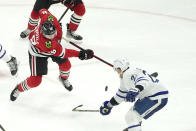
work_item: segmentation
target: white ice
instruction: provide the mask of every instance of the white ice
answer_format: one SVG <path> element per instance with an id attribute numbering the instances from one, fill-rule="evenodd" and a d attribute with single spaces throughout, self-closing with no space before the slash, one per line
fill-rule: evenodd
<path id="1" fill-rule="evenodd" d="M 86 13 L 80 26 L 77 33 L 81 34 L 84 38 L 84 42 L 81 47 L 93 49 L 97 56 L 111 63 L 115 58 L 122 57 L 127 57 L 130 61 L 132 66 L 136 66 L 148 70 L 150 73 L 156 71 L 159 73 L 159 79 L 168 89 L 170 93 L 169 101 L 165 108 L 164 108 L 149 119 L 143 122 L 143 131 L 196 131 L 196 98 L 195 94 L 196 90 L 195 84 L 196 72 L 195 74 L 196 62 L 196 0 L 84 0 L 86 7 Z M 16 56 L 20 63 L 19 70 L 17 78 L 11 76 L 8 68 L 4 61 L 0 60 L 0 124 L 8 131 L 106 131 L 121 131 L 127 127 L 123 117 L 132 105 L 131 103 L 124 103 L 114 108 L 109 116 L 102 116 L 98 113 L 84 113 L 72 112 L 72 109 L 76 106 L 83 104 L 82 109 L 98 109 L 103 102 L 110 99 L 115 93 L 119 85 L 119 80 L 118 76 L 111 67 L 94 58 L 88 61 L 81 61 L 76 58 L 71 58 L 72 65 L 70 77 L 70 80 L 74 88 L 72 92 L 68 92 L 57 79 L 59 73 L 57 65 L 49 60 L 49 70 L 48 75 L 44 77 L 40 86 L 21 94 L 15 102 L 9 101 L 9 96 L 16 84 L 22 81 L 30 75 L 28 60 L 28 40 L 20 40 L 19 33 L 27 27 L 28 18 L 32 9 L 35 0 L 0 0 L 0 42 L 7 50 L 11 55 Z M 66 8 L 61 5 L 55 5 L 49 9 L 58 19 Z M 70 18 L 71 13 L 70 10 L 62 20 L 64 31 L 66 31 L 66 24 Z M 108 91 L 104 91 L 106 84 L 108 87 Z M 67 44 L 67 48 L 73 48 L 71 45 Z"/>

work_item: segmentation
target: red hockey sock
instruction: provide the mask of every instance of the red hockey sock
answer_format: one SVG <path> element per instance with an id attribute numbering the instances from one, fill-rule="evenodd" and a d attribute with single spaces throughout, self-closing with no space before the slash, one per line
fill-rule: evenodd
<path id="1" fill-rule="evenodd" d="M 37 12 L 33 10 L 32 10 L 29 20 L 28 25 L 28 29 L 32 30 L 38 25 L 39 17 L 39 12 Z"/>
<path id="2" fill-rule="evenodd" d="M 75 31 L 76 31 L 82 19 L 82 17 L 85 13 L 85 7 L 83 3 L 81 3 L 77 5 L 76 6 L 74 9 L 74 14 L 72 14 L 69 26 L 70 30 Z"/>
<path id="3" fill-rule="evenodd" d="M 67 60 L 67 61 L 61 64 L 59 64 L 59 67 L 60 75 L 63 79 L 67 79 L 69 76 L 70 72 L 71 64 L 69 60 Z"/>
<path id="4" fill-rule="evenodd" d="M 39 86 L 42 80 L 42 76 L 31 76 L 27 78 L 27 79 L 20 83 L 18 88 L 20 92 L 23 92 L 35 87 Z"/>

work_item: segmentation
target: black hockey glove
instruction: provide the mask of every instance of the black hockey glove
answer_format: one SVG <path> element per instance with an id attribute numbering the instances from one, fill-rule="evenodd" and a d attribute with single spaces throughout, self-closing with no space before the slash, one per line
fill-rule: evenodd
<path id="1" fill-rule="evenodd" d="M 73 11 L 77 4 L 78 5 L 79 3 L 83 3 L 82 0 L 60 0 L 60 2 L 64 5 L 68 7 Z"/>
<path id="2" fill-rule="evenodd" d="M 85 50 L 80 51 L 79 55 L 79 59 L 82 60 L 87 60 L 93 58 L 94 54 L 93 50 L 89 49 Z"/>

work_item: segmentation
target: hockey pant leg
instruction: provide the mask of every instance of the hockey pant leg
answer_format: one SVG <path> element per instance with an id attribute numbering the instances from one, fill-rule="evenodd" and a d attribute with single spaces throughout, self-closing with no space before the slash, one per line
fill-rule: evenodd
<path id="1" fill-rule="evenodd" d="M 128 127 L 128 131 L 141 131 L 141 126 L 142 118 L 139 113 L 138 114 L 135 110 L 134 111 L 132 107 L 127 113 L 125 116 L 125 119 L 128 126 L 127 129 Z"/>
<path id="2" fill-rule="evenodd" d="M 73 9 L 74 12 L 71 16 L 70 20 L 69 29 L 73 31 L 76 31 L 81 21 L 83 16 L 85 13 L 85 7 L 83 3 L 84 2 L 78 2 Z"/>
<path id="3" fill-rule="evenodd" d="M 155 113 L 160 110 L 167 104 L 168 98 L 164 98 L 156 100 L 152 100 L 147 97 L 148 98 L 145 98 L 141 100 L 137 100 L 135 104 L 134 105 L 134 110 L 135 110 L 140 114 L 142 118 L 147 119 L 153 115 Z"/>
<path id="4" fill-rule="evenodd" d="M 71 64 L 69 60 L 70 59 L 66 59 L 68 60 L 61 64 L 57 64 L 59 65 L 59 69 L 61 78 L 66 79 L 68 79 L 70 72 Z"/>

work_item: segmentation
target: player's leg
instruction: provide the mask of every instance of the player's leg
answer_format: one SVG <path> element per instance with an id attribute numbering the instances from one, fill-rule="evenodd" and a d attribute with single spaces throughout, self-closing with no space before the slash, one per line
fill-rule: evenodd
<path id="1" fill-rule="evenodd" d="M 165 98 L 156 100 L 150 100 L 149 98 L 145 98 L 141 100 L 137 100 L 136 103 L 135 103 L 133 108 L 127 113 L 126 117 L 126 121 L 129 127 L 124 130 L 125 131 L 140 131 L 141 129 L 141 124 L 142 118 L 147 119 L 150 117 L 156 112 L 163 108 L 167 103 L 167 100 L 169 99 Z"/>
<path id="2" fill-rule="evenodd" d="M 71 64 L 68 58 L 67 61 L 61 64 L 59 64 L 59 73 L 60 71 L 59 79 L 60 81 L 68 91 L 70 91 L 74 88 L 73 87 L 69 81 L 68 79 L 69 77 L 70 72 Z"/>
<path id="3" fill-rule="evenodd" d="M 26 79 L 17 85 L 16 86 L 12 92 L 11 93 L 10 97 L 11 101 L 15 101 L 21 92 L 23 92 L 35 87 L 39 86 L 42 80 L 42 75 L 46 75 L 48 70 L 47 66 L 48 64 L 48 60 L 47 62 L 48 57 L 39 57 L 33 56 L 29 54 L 29 61 L 31 73 L 31 76 Z"/>
<path id="4" fill-rule="evenodd" d="M 148 98 L 143 98 L 145 99 L 139 100 L 138 99 L 134 106 L 134 110 L 135 110 L 140 114 L 142 118 L 147 119 L 150 117 L 155 113 L 160 110 L 167 104 L 168 98 L 164 98 L 156 100 L 152 100 Z"/>
<path id="5" fill-rule="evenodd" d="M 20 93 L 28 90 L 35 87 L 39 86 L 42 80 L 42 76 L 31 76 L 29 77 L 17 85 L 16 86 L 12 92 L 11 91 L 10 99 L 11 101 L 15 101 L 18 97 Z"/>
<path id="6" fill-rule="evenodd" d="M 27 29 L 25 29 L 22 33 L 21 31 L 20 37 L 22 38 L 26 38 L 30 33 L 38 24 L 40 16 L 39 15 L 39 11 L 44 8 L 47 9 L 49 8 L 51 4 L 50 5 L 50 0 L 36 0 L 36 1 L 34 5 L 33 9 L 30 15 Z"/>
<path id="7" fill-rule="evenodd" d="M 0 59 L 4 60 L 8 65 L 10 69 L 10 71 L 13 76 L 17 74 L 18 69 L 18 65 L 17 61 L 15 57 L 9 55 L 9 53 L 8 55 L 6 51 L 0 43 Z"/>
<path id="8" fill-rule="evenodd" d="M 69 77 L 70 72 L 71 64 L 68 58 L 62 59 L 58 57 L 52 57 L 52 60 L 58 64 L 59 68 L 60 75 L 59 76 L 59 80 L 68 91 L 71 91 L 73 88 L 71 84 L 68 79 Z"/>
<path id="9" fill-rule="evenodd" d="M 126 122 L 128 126 L 127 128 L 122 131 L 141 131 L 141 127 L 142 117 L 141 118 L 140 114 L 138 114 L 132 107 L 127 113 L 125 117 Z"/>
<path id="10" fill-rule="evenodd" d="M 67 31 L 66 38 L 70 40 L 71 41 L 76 42 L 74 41 L 78 42 L 81 42 L 83 38 L 81 38 L 83 37 L 75 33 L 75 32 L 77 29 L 81 21 L 83 16 L 85 13 L 85 7 L 83 2 L 81 1 L 83 0 L 75 0 L 74 3 L 74 7 L 70 9 L 74 10 L 72 11 L 74 12 L 71 16 L 70 22 L 71 23 L 67 24 Z"/>

